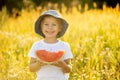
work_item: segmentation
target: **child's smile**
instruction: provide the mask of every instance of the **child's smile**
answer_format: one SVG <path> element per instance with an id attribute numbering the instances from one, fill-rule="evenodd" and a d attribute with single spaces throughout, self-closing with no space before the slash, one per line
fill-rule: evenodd
<path id="1" fill-rule="evenodd" d="M 43 33 L 47 35 L 45 36 L 50 35 L 54 35 L 55 31 L 51 31 L 47 30 Z"/>

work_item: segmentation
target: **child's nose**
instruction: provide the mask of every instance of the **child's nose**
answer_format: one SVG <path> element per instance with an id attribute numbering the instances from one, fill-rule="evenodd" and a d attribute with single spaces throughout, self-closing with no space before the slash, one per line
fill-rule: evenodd
<path id="1" fill-rule="evenodd" d="M 51 29 L 52 27 L 52 25 L 49 25 L 48 28 Z"/>

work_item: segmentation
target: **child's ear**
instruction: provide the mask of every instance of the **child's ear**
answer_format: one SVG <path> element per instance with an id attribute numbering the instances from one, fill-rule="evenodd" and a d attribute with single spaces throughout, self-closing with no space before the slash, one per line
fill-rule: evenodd
<path id="1" fill-rule="evenodd" d="M 60 25 L 59 30 L 60 33 L 62 30 L 62 25 Z"/>
<path id="2" fill-rule="evenodd" d="M 59 32 L 63 31 L 61 30 L 63 29 L 59 28 Z"/>

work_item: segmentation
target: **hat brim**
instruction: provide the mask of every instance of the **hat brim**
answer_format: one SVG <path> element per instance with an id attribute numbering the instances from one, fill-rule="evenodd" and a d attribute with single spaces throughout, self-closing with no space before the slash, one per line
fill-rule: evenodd
<path id="1" fill-rule="evenodd" d="M 59 16 L 55 16 L 51 14 L 44 14 L 42 15 L 36 20 L 35 25 L 35 32 L 43 37 L 45 37 L 41 30 L 40 25 L 42 17 L 48 15 L 52 16 L 56 18 L 61 19 L 62 23 L 63 26 L 61 27 L 63 27 L 61 32 L 57 35 L 58 38 L 64 35 L 68 27 L 68 25 L 67 21 L 62 18 Z"/>

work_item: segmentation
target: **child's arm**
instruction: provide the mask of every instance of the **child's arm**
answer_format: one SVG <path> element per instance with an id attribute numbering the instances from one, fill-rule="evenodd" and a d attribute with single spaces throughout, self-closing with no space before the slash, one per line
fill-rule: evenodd
<path id="1" fill-rule="evenodd" d="M 58 61 L 53 64 L 54 65 L 55 65 L 62 68 L 63 72 L 66 73 L 70 73 L 72 70 L 72 68 L 70 64 L 71 64 L 71 59 L 67 59 L 63 61 Z"/>
<path id="2" fill-rule="evenodd" d="M 32 58 L 31 56 L 29 67 L 30 71 L 35 72 L 40 69 L 40 67 L 44 65 L 44 63 L 43 63 L 39 60 L 35 58 Z"/>

